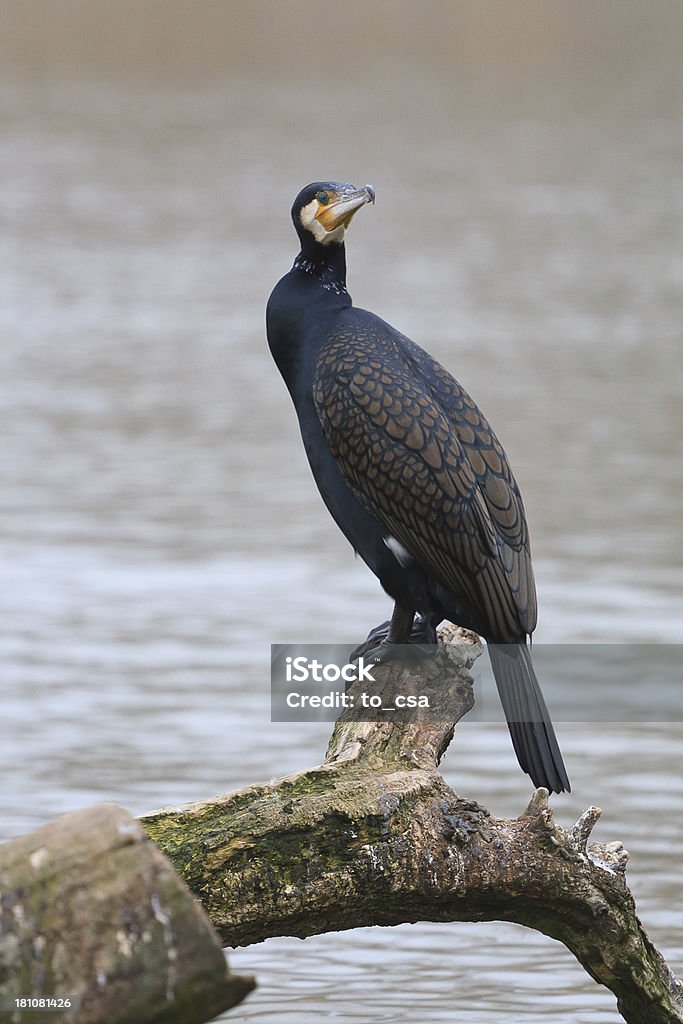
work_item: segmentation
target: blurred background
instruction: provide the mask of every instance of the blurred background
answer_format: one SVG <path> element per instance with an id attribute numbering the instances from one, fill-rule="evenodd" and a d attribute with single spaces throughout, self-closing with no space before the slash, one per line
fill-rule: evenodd
<path id="1" fill-rule="evenodd" d="M 372 0 L 248 0 L 0 0 L 0 563 L 1 838 L 17 835 L 61 812 L 107 798 L 138 812 L 211 795 L 319 762 L 330 726 L 270 724 L 269 643 L 359 641 L 391 605 L 329 518 L 309 476 L 290 402 L 264 342 L 264 308 L 269 292 L 297 254 L 288 210 L 300 186 L 326 177 L 375 185 L 378 203 L 359 214 L 348 237 L 349 287 L 356 303 L 377 312 L 431 351 L 463 382 L 495 425 L 521 484 L 530 522 L 540 602 L 539 643 L 672 644 L 681 642 L 683 357 L 681 347 L 683 92 L 683 6 L 676 0 Z M 231 955 L 234 967 L 257 972 L 260 987 L 231 1021 L 320 1022 L 561 1020 L 570 1024 L 617 1020 L 614 999 L 593 984 L 561 945 L 519 927 L 491 924 L 370 929 L 300 941 L 279 939 Z M 681 836 L 680 722 L 616 723 L 557 725 L 574 792 L 555 802 L 558 821 L 569 825 L 590 802 L 606 808 L 596 837 L 622 840 L 633 855 L 629 875 L 645 925 L 675 967 L 683 958 L 678 850 Z M 521 813 L 531 791 L 514 758 L 504 725 L 464 722 L 445 760 L 445 776 L 460 792 L 507 816 Z M 643 686 L 642 666 L 629 674 L 627 658 L 623 686 Z"/>

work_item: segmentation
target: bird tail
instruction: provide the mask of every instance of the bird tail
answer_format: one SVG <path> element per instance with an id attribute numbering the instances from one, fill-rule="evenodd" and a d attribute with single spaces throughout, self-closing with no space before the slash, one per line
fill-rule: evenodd
<path id="1" fill-rule="evenodd" d="M 513 644 L 507 645 L 489 644 L 488 648 L 494 675 L 511 736 L 514 749 L 520 766 L 531 778 L 536 787 L 545 787 L 551 792 L 569 792 L 571 788 L 550 717 L 532 664 L 530 650 L 525 644 Z"/>

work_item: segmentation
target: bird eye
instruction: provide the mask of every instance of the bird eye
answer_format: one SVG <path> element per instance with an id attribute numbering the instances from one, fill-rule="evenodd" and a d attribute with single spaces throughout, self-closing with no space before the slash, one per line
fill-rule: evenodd
<path id="1" fill-rule="evenodd" d="M 330 197 L 328 193 L 323 191 L 317 192 L 316 198 L 319 204 L 323 205 L 327 205 L 330 201 Z"/>

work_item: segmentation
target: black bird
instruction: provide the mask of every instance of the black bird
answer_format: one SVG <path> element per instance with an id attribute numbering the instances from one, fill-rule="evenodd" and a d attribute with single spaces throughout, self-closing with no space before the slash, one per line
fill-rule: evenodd
<path id="1" fill-rule="evenodd" d="M 421 348 L 373 313 L 354 307 L 346 286 L 344 233 L 357 209 L 375 200 L 373 187 L 318 181 L 303 188 L 294 201 L 291 217 L 302 247 L 291 269 L 274 288 L 266 308 L 269 347 L 293 399 L 307 456 L 321 495 L 337 524 L 395 602 L 391 621 L 372 631 L 363 650 L 373 657 L 390 656 L 394 644 L 434 645 L 437 625 L 444 619 L 473 630 L 485 638 L 517 758 L 535 784 L 559 793 L 571 789 L 550 718 L 532 665 L 528 643 L 538 615 L 527 525 L 522 500 L 504 451 L 489 424 L 463 387 Z"/>

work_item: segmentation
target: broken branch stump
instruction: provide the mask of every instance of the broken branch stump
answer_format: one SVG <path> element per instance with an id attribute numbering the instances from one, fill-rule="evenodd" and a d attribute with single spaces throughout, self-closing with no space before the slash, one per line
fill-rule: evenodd
<path id="1" fill-rule="evenodd" d="M 137 820 L 115 804 L 103 804 L 59 817 L 34 832 L 0 845 L 0 998 L 5 1011 L 20 997 L 67 999 L 71 1005 L 58 1014 L 48 1009 L 25 1010 L 2 1018 L 27 1024 L 153 1024 L 202 1024 L 241 1001 L 254 986 L 253 979 L 230 974 L 220 943 L 205 913 L 163 855 L 150 841 Z"/>

